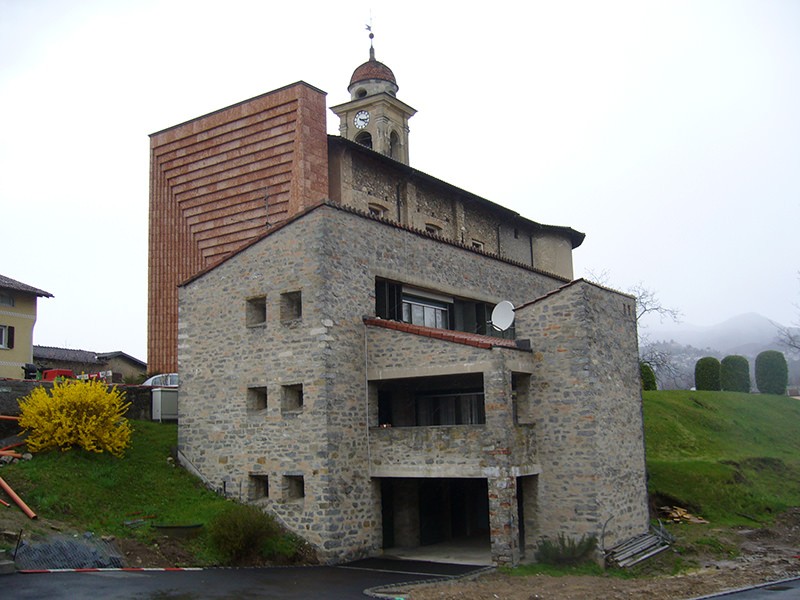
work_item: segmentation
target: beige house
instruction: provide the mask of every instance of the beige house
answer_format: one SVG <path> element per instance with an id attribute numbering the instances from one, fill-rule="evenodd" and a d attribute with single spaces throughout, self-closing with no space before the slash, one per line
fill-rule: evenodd
<path id="1" fill-rule="evenodd" d="M 0 377 L 20 379 L 24 376 L 24 365 L 32 363 L 33 331 L 37 314 L 37 299 L 41 297 L 50 298 L 54 296 L 50 293 L 7 277 L 0 275 Z"/>

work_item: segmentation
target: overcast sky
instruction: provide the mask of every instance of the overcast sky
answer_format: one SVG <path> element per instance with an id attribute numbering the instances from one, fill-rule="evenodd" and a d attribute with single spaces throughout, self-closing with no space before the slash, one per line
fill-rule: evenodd
<path id="1" fill-rule="evenodd" d="M 420 111 L 410 122 L 410 156 L 414 167 L 543 223 L 569 226 L 586 233 L 586 241 L 574 252 L 575 276 L 606 274 L 606 283 L 623 290 L 642 282 L 692 325 L 710 325 L 753 311 L 785 324 L 798 320 L 800 293 L 800 6 L 796 0 L 467 2 L 280 2 L 233 0 L 0 0 L 0 199 L 2 230 L 0 273 L 55 294 L 40 301 L 33 343 L 98 351 L 123 351 L 146 360 L 146 337 L 149 134 L 301 79 L 327 92 L 329 107 L 348 100 L 347 85 L 354 69 L 369 58 L 366 25 L 372 18 L 377 58 L 394 70 L 399 86 L 398 97 Z M 338 118 L 328 113 L 329 133 L 338 134 Z"/>

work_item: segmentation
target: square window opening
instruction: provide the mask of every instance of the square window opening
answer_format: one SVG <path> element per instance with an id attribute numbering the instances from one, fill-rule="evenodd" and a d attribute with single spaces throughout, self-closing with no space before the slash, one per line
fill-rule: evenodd
<path id="1" fill-rule="evenodd" d="M 301 384 L 295 384 L 291 385 L 286 385 L 282 387 L 281 408 L 282 412 L 293 412 L 302 410 L 304 402 L 303 385 Z"/>
<path id="2" fill-rule="evenodd" d="M 246 325 L 249 327 L 263 326 L 266 322 L 267 317 L 266 310 L 266 296 L 261 296 L 257 297 L 246 299 Z"/>
<path id="3" fill-rule="evenodd" d="M 267 408 L 267 388 L 263 386 L 256 386 L 247 388 L 247 410 L 250 412 L 254 412 L 261 411 Z"/>
<path id="4" fill-rule="evenodd" d="M 249 493 L 249 497 L 251 501 L 269 498 L 269 475 L 258 473 L 250 473 L 248 479 Z"/>
<path id="5" fill-rule="evenodd" d="M 302 296 L 301 291 L 294 291 L 281 294 L 281 320 L 284 322 L 300 319 L 302 316 Z"/>
<path id="6" fill-rule="evenodd" d="M 305 496 L 305 492 L 304 477 L 301 475 L 286 475 L 283 477 L 284 483 L 284 492 L 286 500 L 302 500 Z"/>

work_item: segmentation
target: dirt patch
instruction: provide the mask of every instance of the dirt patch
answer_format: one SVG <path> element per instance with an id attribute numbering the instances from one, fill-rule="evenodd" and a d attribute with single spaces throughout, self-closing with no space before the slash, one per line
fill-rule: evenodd
<path id="1" fill-rule="evenodd" d="M 511 600 L 623 600 L 638 596 L 652 600 L 677 600 L 800 576 L 800 507 L 788 511 L 767 528 L 755 529 L 714 530 L 713 526 L 687 525 L 687 537 L 695 540 L 683 546 L 680 534 L 674 548 L 648 565 L 644 574 L 634 580 L 611 576 L 516 576 L 495 572 L 475 580 L 420 586 L 408 590 L 411 600 L 495 600 L 499 598 Z M 667 575 L 677 562 L 689 565 L 689 570 L 677 575 Z"/>

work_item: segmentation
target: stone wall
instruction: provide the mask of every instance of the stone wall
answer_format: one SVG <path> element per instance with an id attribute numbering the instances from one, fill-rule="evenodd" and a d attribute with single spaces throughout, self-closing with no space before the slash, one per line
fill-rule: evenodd
<path id="1" fill-rule="evenodd" d="M 645 477 L 643 421 L 636 340 L 635 299 L 579 280 L 535 302 L 517 309 L 517 331 L 529 333 L 533 341 L 535 369 L 531 379 L 529 416 L 536 424 L 542 469 L 536 484 L 539 513 L 535 531 L 525 542 L 532 545 L 538 537 L 595 535 L 600 540 L 605 525 L 605 547 L 646 530 L 648 521 Z"/>
<path id="2" fill-rule="evenodd" d="M 347 146 L 333 140 L 329 143 L 330 165 L 331 199 L 365 212 L 372 206 L 383 207 L 385 218 L 422 231 L 431 226 L 444 238 L 472 247 L 479 247 L 486 252 L 568 279 L 572 279 L 572 242 L 568 234 L 541 227 L 511 211 L 459 189 L 361 149 Z"/>
<path id="3" fill-rule="evenodd" d="M 480 467 L 487 480 L 493 556 L 498 563 L 515 563 L 520 557 L 518 493 L 526 495 L 526 546 L 539 535 L 597 533 L 612 514 L 610 540 L 646 524 L 640 396 L 629 363 L 637 365 L 631 298 L 581 283 L 564 286 L 559 279 L 452 244 L 339 207 L 323 205 L 288 223 L 181 288 L 179 356 L 181 379 L 179 445 L 185 460 L 216 488 L 264 507 L 317 547 L 323 560 L 334 561 L 379 553 L 381 544 L 380 478 L 370 476 L 370 438 L 384 458 L 379 468 L 402 468 L 394 443 L 406 446 L 420 462 L 437 463 L 440 474 L 457 468 L 458 460 L 476 458 L 475 452 L 458 457 L 449 449 L 426 455 L 422 438 L 434 443 L 480 441 Z M 376 276 L 445 294 L 489 302 L 508 300 L 519 306 L 516 337 L 531 339 L 533 353 L 506 348 L 480 349 L 366 325 L 363 317 L 374 316 Z M 463 372 L 483 373 L 487 420 L 480 435 L 469 429 L 425 433 L 369 430 L 378 423 L 371 384 L 380 379 L 423 377 Z M 302 314 L 287 315 L 287 294 L 302 296 Z M 302 404 L 298 405 L 297 388 L 302 385 Z"/>

